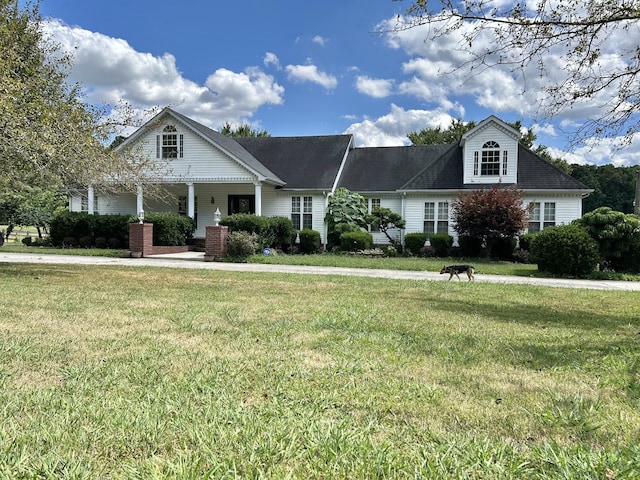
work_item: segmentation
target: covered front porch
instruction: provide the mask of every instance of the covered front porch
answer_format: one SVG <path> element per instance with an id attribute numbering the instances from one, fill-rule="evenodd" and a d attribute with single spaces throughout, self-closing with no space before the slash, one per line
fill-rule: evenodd
<path id="1" fill-rule="evenodd" d="M 140 216 L 140 212 L 174 213 L 194 218 L 196 225 L 195 238 L 205 238 L 206 226 L 214 224 L 214 215 L 217 209 L 223 217 L 237 213 L 246 213 L 263 215 L 263 183 L 207 183 L 188 182 L 157 184 L 147 186 L 139 185 L 136 194 L 124 194 L 116 195 L 100 193 L 97 187 L 88 187 L 86 198 L 73 199 L 70 206 L 72 211 L 85 211 L 90 214 L 127 214 Z"/>

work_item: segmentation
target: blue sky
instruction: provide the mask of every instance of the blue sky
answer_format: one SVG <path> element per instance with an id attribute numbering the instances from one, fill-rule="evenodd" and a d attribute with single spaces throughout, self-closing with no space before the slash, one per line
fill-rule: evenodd
<path id="1" fill-rule="evenodd" d="M 453 118 L 479 121 L 493 114 L 506 121 L 520 120 L 538 133 L 538 142 L 551 147 L 553 153 L 575 163 L 628 165 L 640 163 L 640 138 L 623 150 L 615 150 L 609 142 L 584 146 L 570 151 L 563 130 L 598 112 L 593 105 L 579 106 L 560 118 L 542 119 L 535 117 L 537 91 L 521 91 L 524 79 L 497 68 L 482 75 L 439 75 L 464 57 L 456 50 L 459 37 L 449 36 L 434 42 L 425 42 L 426 32 L 416 28 L 400 34 L 384 33 L 411 3 L 388 0 L 293 0 L 221 2 L 208 0 L 167 1 L 163 0 L 42 0 L 41 12 L 48 20 L 45 31 L 75 58 L 69 77 L 83 85 L 89 102 L 113 104 L 123 100 L 142 113 L 153 107 L 169 106 L 217 130 L 224 123 L 248 123 L 256 129 L 265 129 L 275 136 L 314 135 L 353 133 L 359 146 L 405 145 L 407 132 L 448 125 Z M 541 81 L 531 72 L 527 85 Z M 640 45 L 640 37 L 630 39 Z"/>

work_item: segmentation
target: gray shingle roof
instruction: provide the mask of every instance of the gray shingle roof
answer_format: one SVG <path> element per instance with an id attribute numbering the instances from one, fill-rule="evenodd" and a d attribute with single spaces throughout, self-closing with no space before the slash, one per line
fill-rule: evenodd
<path id="1" fill-rule="evenodd" d="M 530 150 L 519 144 L 518 173 L 518 188 L 530 190 L 554 190 L 575 189 L 589 191 L 591 190 L 582 183 L 543 159 Z"/>
<path id="2" fill-rule="evenodd" d="M 286 181 L 285 189 L 311 189 L 328 190 L 332 189 L 339 170 L 353 139 L 350 135 L 326 135 L 328 136 L 279 137 L 238 138 L 237 142 L 259 160 L 271 171 Z"/>
<path id="3" fill-rule="evenodd" d="M 416 175 L 439 158 L 447 151 L 452 148 L 452 145 L 437 145 L 435 146 L 382 147 L 371 147 L 357 148 L 351 151 L 338 186 L 354 191 L 361 192 L 372 192 L 395 191 L 401 188 Z"/>
<path id="4" fill-rule="evenodd" d="M 353 191 L 364 192 L 404 191 L 457 190 L 478 188 L 478 184 L 470 185 L 463 185 L 463 165 L 462 148 L 457 145 L 437 145 L 429 146 L 358 148 L 351 152 L 341 180 L 340 185 Z M 528 149 L 519 144 L 518 179 L 517 188 L 525 190 L 590 190 L 585 185 L 552 165 Z"/>

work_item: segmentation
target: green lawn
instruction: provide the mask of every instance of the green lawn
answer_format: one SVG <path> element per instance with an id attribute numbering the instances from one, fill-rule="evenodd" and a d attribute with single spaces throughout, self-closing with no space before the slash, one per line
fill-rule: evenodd
<path id="1" fill-rule="evenodd" d="M 367 478 L 607 479 L 640 478 L 640 294 L 461 282 L 436 282 L 141 268 L 2 264 L 0 276 L 0 478 Z"/>

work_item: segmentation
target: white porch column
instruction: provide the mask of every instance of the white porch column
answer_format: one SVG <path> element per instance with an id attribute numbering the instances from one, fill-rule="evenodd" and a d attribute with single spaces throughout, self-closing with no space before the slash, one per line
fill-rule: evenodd
<path id="1" fill-rule="evenodd" d="M 255 215 L 260 216 L 262 215 L 262 197 L 261 193 L 262 191 L 261 184 L 262 183 L 258 182 L 254 184 L 255 190 Z"/>
<path id="2" fill-rule="evenodd" d="M 190 181 L 188 184 L 187 182 L 188 190 L 187 213 L 188 217 L 192 218 L 192 220 L 195 216 L 195 195 L 194 184 Z"/>
<path id="3" fill-rule="evenodd" d="M 91 185 L 88 186 L 87 195 L 87 211 L 89 215 L 93 215 L 95 214 L 94 207 L 95 198 L 94 187 Z"/>
<path id="4" fill-rule="evenodd" d="M 144 210 L 143 207 L 144 202 L 142 185 L 139 184 L 135 187 L 137 187 L 137 195 L 136 210 L 136 214 L 139 215 Z"/>

